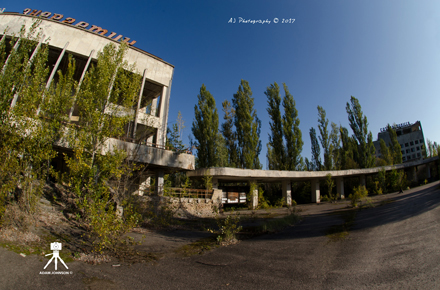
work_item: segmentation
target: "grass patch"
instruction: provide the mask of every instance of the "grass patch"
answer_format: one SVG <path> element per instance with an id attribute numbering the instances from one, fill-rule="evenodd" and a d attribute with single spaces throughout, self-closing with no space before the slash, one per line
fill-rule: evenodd
<path id="1" fill-rule="evenodd" d="M 182 246 L 174 251 L 177 254 L 186 257 L 188 257 L 201 254 L 214 248 L 220 247 L 219 246 L 216 237 L 210 237 L 208 238 L 204 238 L 190 244 Z"/>
<path id="2" fill-rule="evenodd" d="M 333 242 L 340 241 L 346 239 L 349 234 L 349 232 L 350 228 L 354 225 L 355 217 L 356 219 L 357 210 L 346 210 L 342 211 L 337 211 L 331 214 L 334 215 L 339 215 L 344 221 L 344 223 L 339 225 L 335 225 L 329 228 L 326 234 L 326 235 L 332 243 Z"/>
<path id="3" fill-rule="evenodd" d="M 264 222 L 262 225 L 257 228 L 258 231 L 262 233 L 274 232 L 282 230 L 297 223 L 299 221 L 300 221 L 301 217 L 295 213 L 293 213 L 289 215 L 281 218 L 272 219 Z"/>

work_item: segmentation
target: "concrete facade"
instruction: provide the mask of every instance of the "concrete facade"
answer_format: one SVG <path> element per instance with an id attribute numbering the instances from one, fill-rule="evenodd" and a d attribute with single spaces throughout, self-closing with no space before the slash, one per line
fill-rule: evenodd
<path id="1" fill-rule="evenodd" d="M 174 170 L 194 170 L 195 157 L 189 154 L 173 152 L 165 149 L 169 106 L 174 66 L 155 56 L 130 45 L 124 59 L 130 65 L 135 65 L 132 72 L 142 76 L 142 80 L 139 84 L 140 92 L 137 102 L 137 107 L 129 108 L 120 108 L 110 103 L 104 113 L 111 114 L 121 114 L 134 116 L 132 120 L 127 126 L 124 139 L 109 138 L 102 149 L 103 155 L 115 148 L 125 149 L 134 162 L 148 163 L 152 173 L 156 175 L 159 188 L 163 183 L 163 177 L 166 171 Z M 48 85 L 52 82 L 53 77 L 58 70 L 63 70 L 67 61 L 67 55 L 71 55 L 77 64 L 74 76 L 80 85 L 85 74 L 92 63 L 96 62 L 98 54 L 108 44 L 119 46 L 120 42 L 118 38 L 113 39 L 83 28 L 47 18 L 43 18 L 37 29 L 49 49 L 49 55 L 48 64 L 51 69 Z M 23 25 L 28 30 L 37 19 L 36 17 L 15 13 L 0 13 L 0 36 L 5 41 L 19 35 Z M 70 111 L 69 117 L 71 122 L 76 123 L 79 119 L 78 107 L 74 105 Z M 13 107 L 19 99 L 14 97 L 10 107 Z M 55 144 L 61 148 L 69 149 L 66 144 Z M 134 138 L 141 140 L 133 143 Z M 38 50 L 38 45 L 34 52 Z"/>
<path id="2" fill-rule="evenodd" d="M 426 148 L 424 136 L 420 120 L 413 123 L 406 123 L 392 126 L 396 132 L 397 136 L 397 140 L 401 146 L 402 156 L 402 160 L 404 163 L 423 159 L 423 152 Z M 382 128 L 378 135 L 377 141 L 373 142 L 376 150 L 376 156 L 381 158 L 380 145 L 380 139 L 383 139 L 388 146 L 391 142 L 390 136 L 386 129 L 387 128 Z"/>

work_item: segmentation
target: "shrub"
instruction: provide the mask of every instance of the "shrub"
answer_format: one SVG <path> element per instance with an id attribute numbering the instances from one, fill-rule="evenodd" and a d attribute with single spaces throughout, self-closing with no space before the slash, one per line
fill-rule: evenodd
<path id="1" fill-rule="evenodd" d="M 321 196 L 320 200 L 323 202 L 326 202 L 332 200 L 326 195 L 322 196 Z"/>
<path id="2" fill-rule="evenodd" d="M 381 195 L 382 193 L 383 195 L 383 191 L 379 184 L 379 181 L 375 181 L 374 184 L 375 188 L 374 189 L 375 194 Z"/>
<path id="3" fill-rule="evenodd" d="M 216 231 L 209 229 L 208 230 L 209 232 L 218 234 L 217 239 L 218 243 L 224 245 L 232 244 L 233 243 L 237 240 L 236 238 L 236 234 L 242 230 L 242 226 L 239 226 L 240 218 L 238 215 L 232 215 L 228 215 L 224 220 L 217 216 L 216 219 L 217 225 L 219 229 Z"/>
<path id="4" fill-rule="evenodd" d="M 349 197 L 351 200 L 351 204 L 353 207 L 357 207 L 359 202 L 367 198 L 368 196 L 368 192 L 365 186 L 358 186 L 358 187 L 353 189 L 353 193 L 349 195 Z"/>

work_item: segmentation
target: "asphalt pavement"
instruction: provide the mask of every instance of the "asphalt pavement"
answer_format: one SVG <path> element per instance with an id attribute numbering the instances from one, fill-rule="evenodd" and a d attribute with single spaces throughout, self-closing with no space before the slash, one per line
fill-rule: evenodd
<path id="1" fill-rule="evenodd" d="M 256 237 L 231 246 L 218 248 L 203 254 L 187 258 L 169 257 L 151 263 L 115 266 L 111 263 L 92 266 L 81 262 L 68 263 L 68 271 L 59 263 L 58 270 L 70 273 L 58 274 L 41 274 L 47 261 L 35 256 L 22 257 L 4 249 L 0 248 L 0 289 L 229 289 L 440 289 L 440 192 L 438 182 L 407 191 L 382 197 L 381 206 L 356 211 L 349 222 L 346 234 L 336 239 L 330 239 L 329 230 L 347 224 L 347 215 L 334 211 L 344 209 L 344 204 L 311 205 L 303 210 L 305 217 L 302 222 L 279 233 Z"/>

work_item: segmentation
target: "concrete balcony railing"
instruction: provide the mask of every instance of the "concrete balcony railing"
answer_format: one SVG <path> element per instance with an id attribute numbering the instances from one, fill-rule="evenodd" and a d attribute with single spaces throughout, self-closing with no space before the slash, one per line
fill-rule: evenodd
<path id="1" fill-rule="evenodd" d="M 188 170 L 195 170 L 195 159 L 194 155 L 182 153 L 155 147 L 123 141 L 113 138 L 109 138 L 103 146 L 102 154 L 105 154 L 116 149 L 124 150 L 127 152 L 130 159 L 137 162 L 149 164 L 157 166 Z"/>

